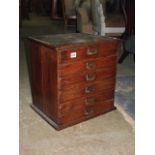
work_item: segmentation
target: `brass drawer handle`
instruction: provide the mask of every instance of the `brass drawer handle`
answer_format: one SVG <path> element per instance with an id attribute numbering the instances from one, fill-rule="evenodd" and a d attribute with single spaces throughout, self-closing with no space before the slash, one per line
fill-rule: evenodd
<path id="1" fill-rule="evenodd" d="M 92 81 L 96 79 L 96 75 L 95 74 L 91 75 L 88 74 L 85 76 L 86 80 L 87 81 Z"/>
<path id="2" fill-rule="evenodd" d="M 96 67 L 96 62 L 87 62 L 86 64 L 86 68 L 89 69 L 95 69 Z"/>
<path id="3" fill-rule="evenodd" d="M 86 109 L 84 113 L 85 116 L 88 116 L 94 114 L 94 110 L 92 109 Z"/>
<path id="4" fill-rule="evenodd" d="M 94 105 L 96 103 L 96 99 L 94 98 L 89 98 L 85 99 L 85 104 L 88 105 Z"/>
<path id="5" fill-rule="evenodd" d="M 91 56 L 92 55 L 96 55 L 97 54 L 97 50 L 95 49 L 88 49 L 87 51 L 87 55 Z"/>
<path id="6" fill-rule="evenodd" d="M 91 93 L 92 93 L 96 90 L 95 87 L 91 86 L 89 86 L 85 88 L 85 93 L 88 93 L 86 94 Z"/>

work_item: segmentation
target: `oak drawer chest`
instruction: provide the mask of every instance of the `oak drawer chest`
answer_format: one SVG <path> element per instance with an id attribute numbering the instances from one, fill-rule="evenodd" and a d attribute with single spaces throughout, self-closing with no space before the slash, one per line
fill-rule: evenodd
<path id="1" fill-rule="evenodd" d="M 97 36 L 86 34 L 75 33 L 71 34 L 65 34 L 49 35 L 33 37 L 30 37 L 31 43 L 31 50 L 30 54 L 31 66 L 31 86 L 33 103 L 32 106 L 35 111 L 36 111 L 47 121 L 55 128 L 59 130 L 64 128 L 94 117 L 109 111 L 115 109 L 114 104 L 114 97 L 115 81 L 117 58 L 117 48 L 119 43 L 117 39 L 114 39 L 106 37 Z"/>

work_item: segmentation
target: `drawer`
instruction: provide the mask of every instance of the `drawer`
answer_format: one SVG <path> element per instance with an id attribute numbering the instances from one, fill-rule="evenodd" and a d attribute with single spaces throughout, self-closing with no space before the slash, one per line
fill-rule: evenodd
<path id="1" fill-rule="evenodd" d="M 66 101 L 74 99 L 80 97 L 84 96 L 85 97 L 98 93 L 99 93 L 104 90 L 109 89 L 114 89 L 115 83 L 115 79 L 113 78 L 107 78 L 109 79 L 105 79 L 101 81 L 93 82 L 95 83 L 85 84 L 77 84 L 65 86 L 61 88 L 59 92 L 60 98 L 60 102 L 62 102 L 62 103 Z"/>
<path id="2" fill-rule="evenodd" d="M 79 83 L 90 83 L 96 81 L 105 80 L 103 79 L 115 77 L 116 71 L 116 67 L 114 66 L 115 67 L 110 67 L 105 69 L 101 69 L 96 71 L 86 71 L 80 74 L 76 74 L 72 75 L 73 74 L 66 76 L 62 77 L 60 80 L 60 87 L 64 87 L 72 84 Z"/>
<path id="3" fill-rule="evenodd" d="M 65 49 L 61 49 L 60 55 L 59 58 L 59 62 L 62 63 L 67 63 L 79 61 L 86 59 L 102 57 L 104 57 L 112 55 L 116 55 L 116 50 L 117 42 L 112 42 L 114 41 L 108 42 L 110 41 L 106 42 L 107 41 L 101 43 L 97 43 L 95 44 L 79 47 L 77 47 Z"/>
<path id="4" fill-rule="evenodd" d="M 109 56 L 109 57 L 94 59 L 89 60 L 85 61 L 77 62 L 76 63 L 60 65 L 59 68 L 59 76 L 63 77 L 66 76 L 76 74 L 82 74 L 87 71 L 95 71 L 97 69 L 103 69 L 112 67 L 116 67 L 117 61 L 117 60 L 116 56 Z"/>
<path id="5" fill-rule="evenodd" d="M 114 109 L 114 105 L 113 104 L 114 100 L 107 100 L 109 101 L 100 102 L 102 103 L 91 106 L 82 107 L 78 109 L 73 110 L 69 113 L 59 118 L 59 123 L 62 124 L 66 125 L 71 124 L 73 124 L 77 122 L 77 121 L 86 120 L 90 118 L 101 114 Z"/>
<path id="6" fill-rule="evenodd" d="M 67 102 L 61 103 L 59 106 L 59 111 L 58 109 L 59 113 L 59 117 L 61 117 L 72 111 L 79 109 L 81 109 L 87 106 L 91 106 L 102 103 L 103 102 L 107 100 L 113 99 L 114 97 L 114 90 L 112 89 L 108 89 L 96 95 L 92 95 L 87 97 L 83 97 L 73 100 L 71 100 Z"/>
<path id="7" fill-rule="evenodd" d="M 114 101 L 112 98 L 111 100 L 103 101 L 99 104 L 97 104 L 90 106 L 85 107 L 85 109 L 84 114 L 86 118 L 88 118 L 92 116 L 98 115 L 110 110 L 114 109 Z"/>
<path id="8" fill-rule="evenodd" d="M 100 104 L 96 105 L 93 107 L 92 108 L 95 114 L 97 115 L 107 111 L 115 109 L 114 104 L 114 100 L 110 100 L 106 101 Z"/>

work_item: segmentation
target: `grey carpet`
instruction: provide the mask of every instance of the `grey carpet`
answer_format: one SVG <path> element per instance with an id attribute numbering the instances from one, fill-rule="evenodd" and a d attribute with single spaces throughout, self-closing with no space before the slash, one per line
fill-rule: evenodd
<path id="1" fill-rule="evenodd" d="M 117 77 L 115 98 L 116 103 L 123 107 L 124 110 L 134 119 L 135 119 L 135 77 L 133 76 L 124 76 L 120 77 Z"/>

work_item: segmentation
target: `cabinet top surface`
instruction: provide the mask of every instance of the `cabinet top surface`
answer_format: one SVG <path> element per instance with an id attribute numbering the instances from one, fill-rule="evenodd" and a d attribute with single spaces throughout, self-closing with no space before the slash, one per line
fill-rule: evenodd
<path id="1" fill-rule="evenodd" d="M 65 45 L 73 44 L 90 43 L 101 41 L 110 40 L 108 41 L 116 40 L 116 38 L 105 37 L 103 36 L 99 36 L 88 34 L 72 33 L 68 33 L 70 34 L 63 34 L 47 35 L 38 36 L 32 37 L 28 37 L 32 40 L 34 40 L 41 43 L 51 46 L 57 47 Z"/>

